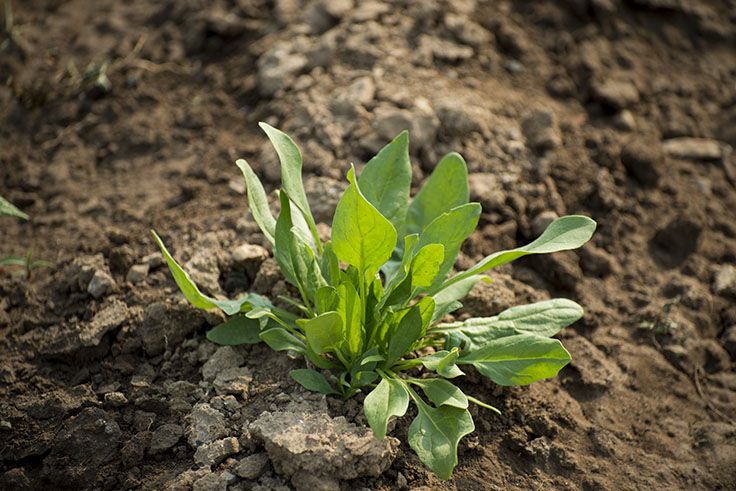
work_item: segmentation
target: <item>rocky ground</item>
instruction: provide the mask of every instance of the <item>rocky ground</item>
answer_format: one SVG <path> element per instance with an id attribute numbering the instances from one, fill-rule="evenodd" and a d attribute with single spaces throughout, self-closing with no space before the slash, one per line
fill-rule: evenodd
<path id="1" fill-rule="evenodd" d="M 33 253 L 55 265 L 25 278 L 0 270 L 0 489 L 325 489 L 736 489 L 736 159 L 736 4 L 731 0 L 405 1 L 199 0 L 153 1 L 28 0 L 7 2 L 0 44 L 0 192 L 32 216 L 29 222 L 1 219 L 0 255 Z M 147 231 L 154 227 L 208 292 L 231 295 L 246 290 L 275 295 L 285 286 L 244 204 L 244 185 L 233 160 L 245 156 L 272 189 L 279 178 L 274 154 L 255 122 L 266 120 L 293 135 L 304 151 L 308 190 L 317 220 L 328 224 L 350 162 L 362 163 L 401 130 L 408 127 L 417 186 L 445 151 L 461 151 L 470 165 L 472 194 L 484 207 L 480 228 L 462 248 L 460 267 L 491 252 L 528 241 L 557 215 L 583 212 L 600 223 L 593 242 L 580 251 L 520 261 L 493 272 L 495 283 L 474 289 L 460 315 L 492 315 L 513 304 L 555 296 L 574 298 L 586 308 L 585 318 L 561 334 L 574 359 L 559 378 L 523 388 L 502 389 L 471 375 L 462 386 L 503 410 L 503 416 L 474 410 L 477 432 L 463 440 L 454 479 L 444 483 L 428 473 L 404 442 L 409 418 L 397 422 L 389 439 L 377 443 L 366 428 L 359 398 L 345 402 L 304 392 L 286 374 L 303 363 L 262 347 L 216 347 L 203 334 L 221 318 L 190 308 L 178 293 Z"/>

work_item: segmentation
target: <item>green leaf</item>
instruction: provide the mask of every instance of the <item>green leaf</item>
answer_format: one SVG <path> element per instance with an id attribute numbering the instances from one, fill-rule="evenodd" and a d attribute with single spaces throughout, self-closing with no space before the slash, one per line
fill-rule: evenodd
<path id="1" fill-rule="evenodd" d="M 0 265 L 7 266 L 18 266 L 27 267 L 27 257 L 8 256 L 6 257 L 0 258 Z"/>
<path id="2" fill-rule="evenodd" d="M 407 411 L 409 400 L 409 396 L 402 383 L 394 379 L 388 378 L 383 378 L 379 384 L 367 395 L 364 401 L 364 412 L 369 425 L 377 439 L 381 440 L 385 437 L 389 420 L 392 416 L 399 417 L 403 416 Z"/>
<path id="3" fill-rule="evenodd" d="M 468 202 L 469 196 L 467 167 L 462 157 L 456 153 L 450 153 L 442 158 L 420 191 L 414 198 L 408 209 L 406 221 L 406 234 L 419 233 L 440 215 Z"/>
<path id="4" fill-rule="evenodd" d="M 442 289 L 437 293 L 433 295 L 436 304 L 436 308 L 432 320 L 433 323 L 443 318 L 444 316 L 461 307 L 462 305 L 458 300 L 466 296 L 477 282 L 480 280 L 492 281 L 488 277 L 480 275 L 475 275 L 463 279 Z"/>
<path id="5" fill-rule="evenodd" d="M 359 177 L 359 185 L 366 199 L 386 218 L 398 229 L 404 223 L 410 192 L 412 174 L 408 148 L 408 131 L 403 131 L 390 143 L 380 150 L 378 154 L 367 163 Z"/>
<path id="6" fill-rule="evenodd" d="M 475 404 L 492 411 L 499 415 L 501 415 L 502 414 L 500 410 L 474 397 L 470 396 L 466 396 L 469 402 L 473 402 Z"/>
<path id="7" fill-rule="evenodd" d="M 444 255 L 445 247 L 441 244 L 427 244 L 418 251 L 413 260 L 411 266 L 411 283 L 412 287 L 425 287 L 430 286 L 437 275 L 444 260 L 445 254 Z"/>
<path id="8" fill-rule="evenodd" d="M 283 188 L 291 199 L 301 211 L 306 221 L 314 239 L 315 243 L 319 244 L 319 237 L 302 182 L 302 157 L 298 148 L 290 137 L 281 131 L 261 121 L 259 125 L 267 135 L 279 156 L 281 171 L 281 179 Z"/>
<path id="9" fill-rule="evenodd" d="M 576 303 L 567 299 L 552 299 L 531 304 L 512 307 L 502 312 L 496 316 L 484 318 L 472 318 L 465 321 L 438 325 L 437 328 L 444 330 L 452 330 L 451 335 L 458 334 L 464 342 L 466 350 L 476 350 L 493 340 L 501 337 L 524 333 L 533 334 L 544 337 L 551 337 L 583 316 L 583 308 Z"/>
<path id="10" fill-rule="evenodd" d="M 338 297 L 337 290 L 331 286 L 322 286 L 316 291 L 315 302 L 318 313 L 322 314 L 331 311 L 336 310 L 338 303 Z"/>
<path id="11" fill-rule="evenodd" d="M 458 461 L 457 454 L 457 446 L 462 437 L 474 431 L 475 427 L 471 416 L 468 410 L 445 405 L 435 408 L 428 405 L 417 396 L 413 398 L 418 408 L 418 414 L 410 426 L 408 434 L 408 443 L 417 454 L 421 461 L 439 477 L 443 479 L 449 479 Z"/>
<path id="12" fill-rule="evenodd" d="M 482 207 L 477 203 L 469 203 L 455 208 L 439 216 L 425 228 L 420 237 L 417 247 L 423 247 L 428 244 L 438 243 L 444 245 L 444 258 L 430 290 L 437 290 L 453 267 L 462 244 L 475 229 L 478 223 Z"/>
<path id="13" fill-rule="evenodd" d="M 217 344 L 224 345 L 257 344 L 261 341 L 259 335 L 261 331 L 261 324 L 259 320 L 238 315 L 231 318 L 208 331 L 206 336 L 208 340 Z"/>
<path id="14" fill-rule="evenodd" d="M 309 345 L 315 353 L 319 354 L 329 352 L 338 349 L 345 341 L 345 337 L 343 327 L 343 320 L 338 312 L 333 311 L 317 316 L 300 324 L 307 338 Z"/>
<path id="15" fill-rule="evenodd" d="M 330 285 L 337 286 L 341 280 L 341 272 L 338 259 L 334 252 L 331 241 L 324 245 L 322 258 L 320 266 L 324 276 Z"/>
<path id="16" fill-rule="evenodd" d="M 536 381 L 556 376 L 560 369 L 570 362 L 571 358 L 569 354 L 557 339 L 546 338 L 531 334 L 526 333 L 499 338 L 491 341 L 480 349 L 464 353 L 459 359 L 457 363 L 466 364 L 471 364 L 482 374 L 497 384 L 506 386 L 519 385 L 526 385 Z"/>
<path id="17" fill-rule="evenodd" d="M 430 355 L 420 358 L 421 363 L 429 370 L 434 371 L 444 378 L 454 378 L 464 374 L 457 365 L 456 362 L 459 357 L 459 351 L 456 347 L 450 351 L 442 350 Z"/>
<path id="18" fill-rule="evenodd" d="M 217 307 L 223 311 L 226 315 L 234 315 L 238 312 L 248 310 L 255 305 L 270 305 L 270 301 L 259 295 L 250 293 L 242 296 L 235 300 L 219 300 L 203 294 L 185 271 L 179 265 L 171 255 L 156 232 L 152 230 L 151 232 L 165 259 L 175 281 L 181 291 L 187 299 L 194 307 L 205 310 Z"/>
<path id="19" fill-rule="evenodd" d="M 298 338 L 283 328 L 279 327 L 275 327 L 273 328 L 262 331 L 260 335 L 261 340 L 267 344 L 272 349 L 276 351 L 283 351 L 290 350 L 302 354 L 306 354 L 306 345 Z"/>
<path id="20" fill-rule="evenodd" d="M 381 215 L 375 207 L 367 201 L 361 193 L 354 176 L 355 169 L 351 167 L 347 177 L 351 185 L 346 189 L 337 206 L 333 220 L 332 231 L 332 242 L 334 251 L 339 259 L 355 267 L 367 278 L 372 278 L 375 273 L 390 257 L 397 240 L 397 233 L 391 222 Z"/>
<path id="21" fill-rule="evenodd" d="M 389 367 L 397 361 L 410 350 L 411 346 L 418 340 L 422 333 L 422 319 L 419 307 L 415 305 L 404 315 L 393 330 L 389 333 L 388 340 L 388 354 L 386 364 Z"/>
<path id="22" fill-rule="evenodd" d="M 460 389 L 448 381 L 442 378 L 429 378 L 427 379 L 412 379 L 411 383 L 420 387 L 430 401 L 438 407 L 442 405 L 456 407 L 465 410 L 468 406 L 468 399 Z"/>
<path id="23" fill-rule="evenodd" d="M 577 215 L 572 215 L 559 218 L 552 222 L 538 238 L 529 244 L 515 249 L 497 252 L 486 257 L 476 265 L 468 270 L 455 276 L 447 281 L 443 286 L 444 288 L 461 280 L 530 254 L 543 254 L 578 248 L 584 244 L 591 238 L 596 226 L 596 222 L 588 217 Z"/>
<path id="24" fill-rule="evenodd" d="M 236 164 L 240 169 L 243 174 L 246 183 L 248 204 L 254 219 L 267 239 L 274 244 L 276 222 L 270 210 L 266 193 L 260 181 L 247 162 L 243 159 L 237 159 Z"/>
<path id="25" fill-rule="evenodd" d="M 363 324 L 361 321 L 361 300 L 354 286 L 349 282 L 343 282 L 337 289 L 339 301 L 337 311 L 342 318 L 344 335 L 347 342 L 348 349 L 352 356 L 360 355 L 363 345 Z"/>
<path id="26" fill-rule="evenodd" d="M 0 215 L 14 216 L 23 219 L 28 220 L 29 216 L 23 212 L 10 202 L 1 196 L 0 197 Z"/>
<path id="27" fill-rule="evenodd" d="M 290 376 L 297 382 L 305 388 L 310 391 L 328 395 L 333 394 L 337 394 L 337 392 L 320 372 L 310 369 L 295 369 L 290 372 Z"/>

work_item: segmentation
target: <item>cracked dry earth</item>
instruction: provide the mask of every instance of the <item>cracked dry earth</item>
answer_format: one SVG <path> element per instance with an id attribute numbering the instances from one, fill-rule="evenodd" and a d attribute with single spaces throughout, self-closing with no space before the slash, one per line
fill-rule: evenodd
<path id="1" fill-rule="evenodd" d="M 736 5 L 733 1 L 677 0 L 460 1 L 168 0 L 160 1 L 16 0 L 0 42 L 0 193 L 32 215 L 29 222 L 1 219 L 0 256 L 27 251 L 55 263 L 26 280 L 0 270 L 0 489 L 54 489 L 334 490 L 341 489 L 710 489 L 736 489 L 736 161 Z M 472 195 L 484 208 L 479 229 L 462 248 L 459 268 L 491 252 L 526 242 L 558 214 L 583 213 L 599 221 L 593 242 L 580 251 L 522 260 L 490 272 L 495 283 L 476 287 L 457 316 L 490 316 L 514 304 L 556 296 L 570 297 L 585 306 L 586 317 L 560 335 L 575 359 L 558 378 L 522 388 L 501 389 L 471 373 L 461 386 L 503 410 L 502 416 L 473 408 L 477 431 L 462 441 L 455 477 L 445 483 L 427 472 L 404 442 L 410 417 L 397 421 L 388 440 L 375 442 L 366 426 L 359 397 L 345 402 L 304 392 L 287 375 L 303 362 L 261 347 L 216 347 L 203 334 L 221 318 L 188 307 L 177 291 L 147 231 L 154 226 L 203 288 L 214 294 L 278 293 L 286 287 L 246 208 L 243 182 L 233 160 L 247 157 L 272 191 L 279 177 L 274 154 L 255 122 L 265 120 L 293 134 L 305 153 L 306 184 L 315 214 L 326 230 L 350 161 L 360 165 L 400 130 L 409 128 L 416 186 L 446 151 L 460 151 L 469 163 Z"/>

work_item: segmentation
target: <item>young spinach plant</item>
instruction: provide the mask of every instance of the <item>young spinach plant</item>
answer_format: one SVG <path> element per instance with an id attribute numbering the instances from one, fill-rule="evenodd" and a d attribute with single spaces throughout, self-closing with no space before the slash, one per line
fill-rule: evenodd
<path id="1" fill-rule="evenodd" d="M 499 385 L 524 385 L 554 376 L 572 359 L 562 344 L 551 336 L 583 316 L 582 307 L 567 299 L 556 299 L 508 309 L 496 316 L 443 324 L 444 317 L 461 307 L 460 301 L 478 281 L 490 281 L 484 272 L 524 256 L 574 249 L 589 241 L 597 224 L 586 216 L 566 216 L 553 221 L 542 235 L 528 245 L 491 254 L 470 269 L 449 276 L 464 240 L 475 230 L 481 211 L 479 203 L 469 203 L 467 168 L 462 156 L 454 152 L 443 157 L 415 197 L 410 201 L 411 173 L 407 131 L 401 133 L 366 164 L 359 177 L 352 165 L 347 174 L 349 184 L 337 206 L 332 223 L 331 240 L 321 243 L 302 182 L 302 155 L 290 137 L 265 123 L 260 123 L 278 153 L 281 168 L 280 213 L 274 219 L 263 186 L 245 159 L 236 162 L 244 175 L 251 214 L 273 247 L 274 256 L 286 280 L 296 288 L 300 298 L 291 300 L 292 310 L 281 309 L 262 296 L 250 293 L 235 300 L 221 300 L 204 295 L 172 257 L 156 233 L 152 232 L 181 291 L 196 308 L 219 308 L 231 318 L 208 333 L 208 339 L 224 345 L 264 342 L 274 350 L 286 350 L 302 355 L 311 367 L 291 371 L 292 378 L 309 390 L 347 398 L 365 391 L 364 413 L 377 439 L 386 436 L 389 419 L 404 416 L 411 401 L 418 410 L 408 432 L 408 441 L 420 460 L 441 478 L 448 479 L 456 465 L 458 440 L 475 430 L 468 406 L 471 402 L 497 412 L 486 403 L 464 393 L 450 381 L 463 374 L 462 368 L 469 365 Z"/>

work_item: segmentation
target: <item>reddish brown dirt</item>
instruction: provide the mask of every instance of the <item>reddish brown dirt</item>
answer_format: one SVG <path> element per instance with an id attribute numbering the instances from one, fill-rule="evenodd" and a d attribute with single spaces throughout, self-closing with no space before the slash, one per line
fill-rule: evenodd
<path id="1" fill-rule="evenodd" d="M 148 1 L 13 1 L 14 22 L 0 36 L 0 193 L 31 215 L 29 223 L 0 218 L 0 255 L 33 253 L 56 264 L 25 279 L 0 269 L 0 489 L 157 489 L 188 486 L 201 476 L 185 437 L 157 454 L 147 443 L 164 424 L 186 426 L 194 403 L 232 404 L 202 381 L 201 366 L 214 351 L 203 335 L 218 319 L 190 310 L 179 298 L 166 270 L 155 261 L 141 284 L 125 280 L 130 268 L 155 251 L 147 230 L 156 227 L 179 258 L 214 257 L 215 288 L 230 293 L 243 287 L 269 292 L 278 279 L 263 266 L 257 276 L 237 271 L 228 258 L 235 245 L 264 243 L 247 214 L 235 158 L 248 158 L 273 187 L 275 158 L 255 123 L 265 119 L 292 134 L 302 147 L 313 201 L 326 218 L 349 162 L 361 163 L 404 126 L 410 128 L 417 185 L 445 151 L 459 150 L 469 163 L 475 197 L 485 206 L 480 228 L 464 246 L 460 267 L 495 250 L 530 240 L 548 212 L 588 214 L 600 223 L 592 244 L 581 251 L 522 261 L 494 272 L 495 285 L 473 291 L 464 313 L 489 316 L 514 303 L 552 296 L 572 297 L 586 308 L 585 318 L 560 336 L 575 360 L 557 379 L 506 391 L 471 376 L 462 387 L 501 408 L 504 416 L 474 411 L 477 431 L 462 443 L 453 480 L 442 483 L 425 470 L 404 443 L 391 468 L 380 477 L 343 483 L 344 488 L 525 489 L 736 489 L 736 179 L 731 148 L 736 144 L 736 3 L 700 0 L 449 1 L 358 2 L 226 0 Z M 258 346 L 241 350 L 252 377 L 247 393 L 239 395 L 229 421 L 237 425 L 301 392 L 286 374 L 300 363 Z M 258 478 L 232 483 L 234 489 L 290 489 L 268 465 Z M 96 299 L 86 291 L 92 271 L 108 273 L 115 284 Z M 356 403 L 328 400 L 331 412 L 361 423 Z M 715 144 L 716 155 L 682 155 L 680 137 L 699 137 L 697 152 Z M 242 434 L 240 458 L 261 449 Z M 403 440 L 409 419 L 399 423 L 393 434 Z M 107 81 L 97 75 L 104 64 Z"/>

